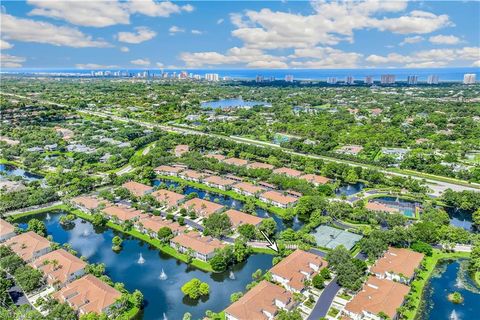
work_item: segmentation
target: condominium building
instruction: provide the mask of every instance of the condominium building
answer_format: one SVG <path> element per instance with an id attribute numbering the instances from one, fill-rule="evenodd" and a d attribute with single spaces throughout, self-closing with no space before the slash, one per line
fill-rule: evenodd
<path id="1" fill-rule="evenodd" d="M 476 82 L 476 74 L 471 73 L 469 74 L 464 74 L 463 83 L 466 84 L 475 84 Z"/>
<path id="2" fill-rule="evenodd" d="M 364 82 L 366 84 L 370 85 L 374 83 L 373 76 L 366 76 Z"/>
<path id="3" fill-rule="evenodd" d="M 170 246 L 182 253 L 193 252 L 195 258 L 203 261 L 207 261 L 211 259 L 215 254 L 216 250 L 224 248 L 225 246 L 220 240 L 213 238 L 209 236 L 203 236 L 195 231 L 180 234 L 170 240 Z"/>
<path id="4" fill-rule="evenodd" d="M 412 85 L 416 85 L 418 81 L 418 76 L 416 75 L 409 75 L 407 78 L 407 84 Z"/>
<path id="5" fill-rule="evenodd" d="M 51 251 L 51 242 L 45 238 L 32 231 L 13 236 L 5 242 L 4 245 L 11 248 L 11 250 L 23 260 L 28 263 L 45 254 Z"/>
<path id="6" fill-rule="evenodd" d="M 427 84 L 438 84 L 439 82 L 439 76 L 437 75 L 429 75 L 427 79 Z"/>
<path id="7" fill-rule="evenodd" d="M 219 81 L 219 74 L 215 73 L 208 73 L 206 74 L 205 75 L 205 80 L 208 81 Z"/>
<path id="8" fill-rule="evenodd" d="M 375 264 L 371 267 L 370 271 L 381 279 L 386 279 L 405 283 L 409 283 L 414 278 L 416 271 L 419 267 L 424 257 L 424 254 L 413 251 L 409 249 L 390 247 L 381 258 L 378 259 Z"/>
<path id="9" fill-rule="evenodd" d="M 15 227 L 6 221 L 2 219 L 0 219 L 0 243 L 1 243 L 15 236 L 16 235 L 15 231 Z"/>
<path id="10" fill-rule="evenodd" d="M 395 82 L 395 75 L 389 74 L 383 74 L 385 75 L 381 75 L 381 84 L 394 84 Z"/>

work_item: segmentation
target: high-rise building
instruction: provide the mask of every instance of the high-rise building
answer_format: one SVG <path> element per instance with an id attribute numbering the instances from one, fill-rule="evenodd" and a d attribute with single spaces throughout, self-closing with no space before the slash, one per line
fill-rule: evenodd
<path id="1" fill-rule="evenodd" d="M 366 76 L 364 82 L 366 84 L 370 85 L 374 83 L 373 76 Z"/>
<path id="2" fill-rule="evenodd" d="M 427 79 L 427 84 L 438 84 L 439 82 L 439 76 L 437 75 L 429 75 Z"/>
<path id="3" fill-rule="evenodd" d="M 210 81 L 219 81 L 219 75 L 215 73 L 208 73 L 206 74 L 205 75 L 205 80 Z"/>
<path id="4" fill-rule="evenodd" d="M 412 85 L 416 85 L 418 81 L 418 76 L 416 75 L 409 75 L 407 78 L 407 84 Z"/>
<path id="5" fill-rule="evenodd" d="M 180 75 L 179 76 L 180 79 L 186 79 L 188 78 L 188 74 L 187 71 L 181 71 Z"/>
<path id="6" fill-rule="evenodd" d="M 285 81 L 288 82 L 293 82 L 294 80 L 294 76 L 292 75 L 285 75 Z"/>
<path id="7" fill-rule="evenodd" d="M 330 84 L 336 84 L 337 82 L 337 78 L 335 77 L 328 77 L 327 79 L 327 83 Z"/>
<path id="8" fill-rule="evenodd" d="M 476 74 L 470 73 L 472 74 L 464 74 L 464 76 L 463 83 L 466 84 L 475 84 L 476 82 Z"/>
<path id="9" fill-rule="evenodd" d="M 256 81 L 257 83 L 265 81 L 264 80 L 264 76 L 260 75 L 257 75 L 256 77 Z"/>
<path id="10" fill-rule="evenodd" d="M 395 75 L 389 74 L 384 74 L 386 75 L 381 75 L 381 84 L 394 84 L 395 82 Z"/>
<path id="11" fill-rule="evenodd" d="M 354 84 L 354 77 L 352 76 L 347 76 L 345 79 L 345 83 L 350 85 L 353 84 Z"/>

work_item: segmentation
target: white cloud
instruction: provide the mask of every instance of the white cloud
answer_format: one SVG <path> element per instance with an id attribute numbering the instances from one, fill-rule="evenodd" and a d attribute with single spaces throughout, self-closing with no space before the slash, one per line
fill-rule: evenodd
<path id="1" fill-rule="evenodd" d="M 120 67 L 117 65 L 105 65 L 93 63 L 89 63 L 85 64 L 77 64 L 74 66 L 78 69 L 115 69 Z"/>
<path id="2" fill-rule="evenodd" d="M 171 35 L 173 35 L 177 33 L 181 33 L 185 32 L 185 29 L 181 28 L 177 26 L 171 26 L 169 29 L 170 36 Z"/>
<path id="3" fill-rule="evenodd" d="M 430 42 L 434 44 L 439 44 L 452 45 L 457 44 L 461 42 L 460 38 L 457 37 L 452 35 L 439 35 L 435 36 L 431 36 L 429 39 Z"/>
<path id="4" fill-rule="evenodd" d="M 430 33 L 446 26 L 453 26 L 453 23 L 449 19 L 448 15 L 435 15 L 435 14 L 423 11 L 414 10 L 407 15 L 396 18 L 384 18 L 380 20 L 374 19 L 370 19 L 370 27 L 377 28 L 382 31 L 388 31 L 401 34 L 423 34 Z"/>
<path id="5" fill-rule="evenodd" d="M 194 11 L 194 7 L 192 5 L 188 4 L 183 6 L 180 8 L 184 11 L 188 12 L 192 12 Z"/>
<path id="6" fill-rule="evenodd" d="M 180 6 L 176 4 L 169 1 L 164 1 L 158 2 L 151 0 L 130 0 L 127 5 L 131 13 L 140 13 L 148 16 L 155 17 L 168 17 L 172 14 L 176 13 L 180 13 L 183 11 L 188 12 L 192 12 L 194 9 L 194 7 L 188 4 L 189 5 Z"/>
<path id="7" fill-rule="evenodd" d="M 68 27 L 58 26 L 45 22 L 37 21 L 29 19 L 18 18 L 5 13 L 1 13 L 0 18 L 2 36 L 6 39 L 10 39 L 20 41 L 42 43 L 58 46 L 66 46 L 79 48 L 82 47 L 107 47 L 111 45 L 103 40 L 95 40 L 90 36 L 83 33 L 77 29 Z"/>
<path id="8" fill-rule="evenodd" d="M 22 67 L 22 63 L 26 61 L 27 60 L 23 57 L 15 56 L 7 54 L 1 54 L 0 57 L 0 66 L 4 68 L 18 68 Z"/>
<path id="9" fill-rule="evenodd" d="M 420 42 L 426 39 L 423 38 L 425 37 L 420 36 L 416 35 L 418 36 L 406 37 L 404 39 L 399 45 L 402 46 L 406 44 L 412 44 Z"/>
<path id="10" fill-rule="evenodd" d="M 267 61 L 257 60 L 259 61 L 254 61 L 247 64 L 246 67 L 251 68 L 256 68 L 275 69 L 283 69 L 288 68 L 288 66 L 285 62 L 277 61 Z"/>
<path id="11" fill-rule="evenodd" d="M 160 62 L 156 62 L 156 66 L 160 68 L 164 68 L 164 64 Z"/>
<path id="12" fill-rule="evenodd" d="M 147 41 L 155 37 L 157 34 L 156 32 L 146 27 L 136 27 L 134 32 L 118 32 L 117 37 L 118 41 L 128 43 L 134 44 L 143 43 L 141 42 Z"/>
<path id="13" fill-rule="evenodd" d="M 305 68 L 354 68 L 358 67 L 359 60 L 363 57 L 363 55 L 355 52 L 347 52 L 337 49 L 329 47 L 314 47 L 316 48 L 295 49 L 293 54 L 288 57 L 293 59 L 304 58 L 315 58 L 312 60 L 294 60 L 291 62 L 291 66 Z"/>
<path id="14" fill-rule="evenodd" d="M 191 33 L 197 35 L 201 35 L 203 32 L 199 30 L 193 29 L 192 28 Z"/>
<path id="15" fill-rule="evenodd" d="M 218 24 L 222 24 L 224 21 L 224 19 L 222 18 L 220 19 L 218 19 L 216 23 Z"/>
<path id="16" fill-rule="evenodd" d="M 136 60 L 132 60 L 129 62 L 135 65 L 141 66 L 145 66 L 145 67 L 150 65 L 151 63 L 149 59 L 134 59 Z"/>
<path id="17" fill-rule="evenodd" d="M 0 50 L 5 50 L 13 48 L 14 45 L 8 42 L 1 39 L 0 40 Z"/>
<path id="18" fill-rule="evenodd" d="M 120 48 L 120 51 L 125 53 L 128 52 L 129 52 L 129 48 L 124 46 Z"/>
<path id="19" fill-rule="evenodd" d="M 480 67 L 480 60 L 475 61 L 472 65 L 472 66 L 476 67 Z"/>

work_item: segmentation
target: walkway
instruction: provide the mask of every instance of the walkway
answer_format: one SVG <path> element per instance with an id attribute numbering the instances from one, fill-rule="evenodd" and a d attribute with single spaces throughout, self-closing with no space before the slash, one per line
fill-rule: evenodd
<path id="1" fill-rule="evenodd" d="M 15 215 L 27 212 L 36 210 L 43 209 L 60 205 L 64 202 L 60 201 L 54 201 L 56 202 L 51 202 L 41 205 L 34 206 L 23 208 L 17 210 L 11 211 L 1 214 L 0 215 L 1 216 L 5 217 L 13 215 Z"/>

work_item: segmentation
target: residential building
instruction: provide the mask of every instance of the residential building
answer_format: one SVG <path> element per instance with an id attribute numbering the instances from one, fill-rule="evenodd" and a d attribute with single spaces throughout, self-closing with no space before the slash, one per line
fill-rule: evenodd
<path id="1" fill-rule="evenodd" d="M 68 284 L 60 290 L 52 294 L 52 297 L 62 303 L 66 303 L 81 315 L 87 314 L 91 312 L 99 314 L 103 313 L 108 314 L 110 313 L 112 307 L 121 296 L 120 292 L 92 275 L 89 274 Z"/>
<path id="2" fill-rule="evenodd" d="M 201 236 L 197 231 L 191 231 L 193 232 L 183 233 L 178 235 L 170 240 L 170 245 L 178 251 L 182 253 L 187 253 L 192 250 L 195 259 L 196 258 L 203 261 L 207 261 L 213 257 L 216 250 L 224 248 L 225 246 L 220 240 L 213 238 L 209 236 Z"/>
<path id="3" fill-rule="evenodd" d="M 294 76 L 290 74 L 289 75 L 285 75 L 284 81 L 285 80 L 286 82 L 290 82 L 290 83 L 294 82 Z"/>
<path id="4" fill-rule="evenodd" d="M 260 200 L 272 205 L 282 208 L 286 208 L 294 206 L 298 201 L 298 198 L 291 196 L 285 195 L 280 192 L 271 190 L 263 193 L 259 196 Z"/>
<path id="5" fill-rule="evenodd" d="M 231 157 L 233 158 L 228 158 L 223 160 L 223 162 L 230 165 L 239 166 L 244 166 L 248 164 L 248 162 L 247 160 Z"/>
<path id="6" fill-rule="evenodd" d="M 212 175 L 204 179 L 203 182 L 205 185 L 223 190 L 229 190 L 233 184 L 237 183 L 236 182 L 235 180 L 227 179 L 217 176 Z"/>
<path id="7" fill-rule="evenodd" d="M 416 75 L 411 75 L 407 76 L 407 84 L 412 85 L 416 85 L 418 82 L 418 76 Z"/>
<path id="8" fill-rule="evenodd" d="M 362 288 L 351 301 L 346 304 L 344 312 L 347 316 L 354 320 L 361 320 L 365 319 L 378 320 L 384 319 L 380 314 L 385 314 L 390 319 L 397 319 L 397 309 L 403 305 L 405 298 L 409 291 L 409 287 L 401 283 L 370 276 Z"/>
<path id="9" fill-rule="evenodd" d="M 271 190 L 277 189 L 278 188 L 274 185 L 266 182 L 261 181 L 259 182 L 258 183 L 259 187 L 260 186 L 268 189 Z"/>
<path id="10" fill-rule="evenodd" d="M 464 74 L 463 84 L 475 84 L 476 82 L 476 74 L 472 73 L 468 74 Z"/>
<path id="11" fill-rule="evenodd" d="M 219 75 L 215 73 L 208 73 L 206 74 L 205 75 L 205 80 L 208 81 L 219 81 Z"/>
<path id="12" fill-rule="evenodd" d="M 358 155 L 363 149 L 363 147 L 358 145 L 345 145 L 335 151 L 338 153 L 350 155 Z"/>
<path id="13" fill-rule="evenodd" d="M 381 84 L 394 84 L 395 82 L 395 75 L 389 74 L 383 74 L 385 75 L 381 75 Z"/>
<path id="14" fill-rule="evenodd" d="M 424 257 L 424 254 L 413 251 L 408 249 L 389 247 L 382 257 L 378 259 L 374 265 L 370 269 L 371 273 L 375 274 L 378 278 L 391 280 L 405 283 L 409 283 L 414 277 L 417 269 L 419 268 Z"/>
<path id="15" fill-rule="evenodd" d="M 154 169 L 154 170 L 157 174 L 169 176 L 178 176 L 180 172 L 181 172 L 185 169 L 181 167 L 167 166 L 169 165 L 163 165 Z"/>
<path id="16" fill-rule="evenodd" d="M 233 180 L 237 182 L 242 182 L 243 180 L 243 178 L 238 176 L 236 176 L 232 174 L 226 174 L 225 177 L 226 178 Z"/>
<path id="17" fill-rule="evenodd" d="M 225 316 L 227 320 L 265 320 L 263 319 L 273 320 L 280 310 L 291 310 L 296 304 L 291 293 L 280 286 L 271 283 L 265 280 L 264 280 L 248 291 L 238 300 L 225 309 Z"/>
<path id="18" fill-rule="evenodd" d="M 94 210 L 98 209 L 101 205 L 112 205 L 107 201 L 101 200 L 94 196 L 81 196 L 73 198 L 70 201 L 72 205 L 84 212 L 89 213 L 90 213 Z"/>
<path id="19" fill-rule="evenodd" d="M 195 198 L 185 202 L 182 207 L 186 209 L 188 211 L 194 211 L 196 215 L 202 217 L 206 218 L 215 213 L 220 212 L 224 209 L 224 206 L 213 202 L 197 198 Z"/>
<path id="20" fill-rule="evenodd" d="M 302 172 L 294 169 L 283 167 L 282 167 L 274 170 L 273 169 L 273 174 L 281 174 L 285 175 L 289 177 L 299 177 L 304 173 Z"/>
<path id="21" fill-rule="evenodd" d="M 142 212 L 131 207 L 117 204 L 115 205 L 108 206 L 102 210 L 103 214 L 111 219 L 117 223 L 124 223 L 127 221 L 135 221 L 139 219 L 142 214 Z"/>
<path id="22" fill-rule="evenodd" d="M 226 157 L 224 155 L 220 154 L 206 154 L 205 157 L 210 158 L 216 159 L 218 161 L 223 161 Z"/>
<path id="23" fill-rule="evenodd" d="M 438 84 L 439 82 L 439 76 L 437 75 L 429 75 L 427 79 L 427 84 Z"/>
<path id="24" fill-rule="evenodd" d="M 240 226 L 245 224 L 249 224 L 254 226 L 258 226 L 263 220 L 262 218 L 236 210 L 232 209 L 230 209 L 225 212 L 225 213 L 229 218 L 232 224 L 232 227 L 236 229 Z"/>
<path id="25" fill-rule="evenodd" d="M 257 196 L 261 193 L 268 190 L 266 188 L 259 186 L 253 184 L 248 182 L 241 182 L 232 186 L 232 190 L 242 195 L 249 196 Z"/>
<path id="26" fill-rule="evenodd" d="M 372 85 L 374 83 L 373 76 L 366 76 L 364 82 L 364 83 L 368 85 Z"/>
<path id="27" fill-rule="evenodd" d="M 348 76 L 346 76 L 345 80 L 345 84 L 352 85 L 354 84 L 354 77 L 350 75 Z"/>
<path id="28" fill-rule="evenodd" d="M 28 232 L 17 235 L 7 240 L 4 245 L 11 248 L 13 252 L 19 256 L 23 260 L 28 263 L 45 254 L 51 251 L 51 242 L 45 238 L 32 231 L 28 231 Z"/>
<path id="29" fill-rule="evenodd" d="M 189 146 L 187 145 L 177 145 L 174 150 L 174 153 L 176 157 L 180 157 L 184 154 L 188 152 L 189 152 Z"/>
<path id="30" fill-rule="evenodd" d="M 177 207 L 185 200 L 185 196 L 181 194 L 179 194 L 175 192 L 164 189 L 159 189 L 151 194 L 157 201 L 163 205 L 168 209 Z"/>
<path id="31" fill-rule="evenodd" d="M 337 82 L 337 78 L 335 77 L 328 77 L 327 79 L 327 83 L 330 84 L 336 84 Z"/>
<path id="32" fill-rule="evenodd" d="M 206 174 L 193 170 L 185 170 L 181 172 L 180 171 L 179 175 L 181 178 L 189 181 L 197 182 L 201 182 L 203 178 L 207 176 Z"/>
<path id="33" fill-rule="evenodd" d="M 270 271 L 273 280 L 283 285 L 289 291 L 301 293 L 305 288 L 304 281 L 312 279 L 314 275 L 329 264 L 319 256 L 312 253 L 297 249 L 284 259 L 272 267 Z"/>
<path id="34" fill-rule="evenodd" d="M 184 226 L 180 226 L 177 222 L 167 220 L 160 216 L 142 216 L 135 224 L 135 228 L 139 231 L 143 233 L 148 235 L 153 238 L 157 238 L 157 234 L 160 229 L 164 227 L 168 227 L 175 236 L 186 231 L 188 229 Z"/>
<path id="35" fill-rule="evenodd" d="M 299 177 L 299 178 L 307 181 L 317 186 L 321 185 L 326 184 L 331 181 L 331 179 L 321 176 L 314 174 L 306 174 Z"/>
<path id="36" fill-rule="evenodd" d="M 274 166 L 266 163 L 258 162 L 253 162 L 247 165 L 248 170 L 249 169 L 262 169 L 273 170 L 274 168 Z"/>
<path id="37" fill-rule="evenodd" d="M 122 183 L 122 187 L 126 189 L 135 196 L 138 197 L 142 197 L 154 191 L 153 187 L 140 183 L 134 181 L 130 181 L 123 184 Z"/>
<path id="38" fill-rule="evenodd" d="M 371 211 L 378 212 L 395 213 L 399 213 L 399 210 L 395 208 L 379 202 L 371 201 L 373 202 L 367 202 L 367 204 L 365 206 L 366 209 Z"/>
<path id="39" fill-rule="evenodd" d="M 0 219 L 0 243 L 1 243 L 15 236 L 16 235 L 15 231 L 15 227 L 6 221 L 2 219 Z"/>
<path id="40" fill-rule="evenodd" d="M 44 274 L 48 284 L 55 287 L 62 287 L 68 283 L 84 275 L 87 263 L 63 249 L 59 249 L 48 253 L 38 258 L 29 264 L 34 268 L 41 270 Z"/>

